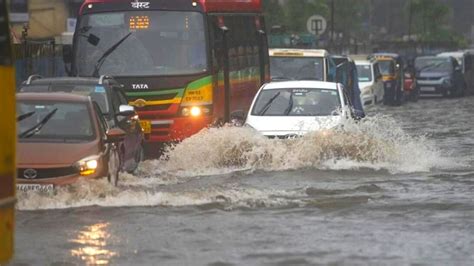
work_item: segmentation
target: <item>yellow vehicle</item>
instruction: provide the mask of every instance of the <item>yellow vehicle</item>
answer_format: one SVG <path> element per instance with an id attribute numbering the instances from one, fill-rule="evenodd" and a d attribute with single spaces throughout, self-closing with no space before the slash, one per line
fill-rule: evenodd
<path id="1" fill-rule="evenodd" d="M 391 105 L 401 105 L 403 100 L 403 93 L 404 75 L 402 75 L 403 65 L 403 61 L 398 54 L 386 53 L 376 53 L 370 56 L 378 61 L 381 74 L 383 78 L 385 88 L 384 95 L 384 104 Z"/>
<path id="2" fill-rule="evenodd" d="M 15 145 L 16 141 L 15 100 L 15 88 L 14 69 L 12 63 L 11 48 L 8 18 L 5 0 L 0 0 L 0 80 L 1 90 L 0 105 L 3 109 L 0 113 L 0 207 L 0 264 L 5 263 L 12 258 L 13 254 L 14 211 L 15 197 Z"/>

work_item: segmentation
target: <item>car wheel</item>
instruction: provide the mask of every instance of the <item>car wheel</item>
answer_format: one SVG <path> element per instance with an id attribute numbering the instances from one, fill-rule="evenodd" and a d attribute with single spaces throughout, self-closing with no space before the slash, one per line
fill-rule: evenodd
<path id="1" fill-rule="evenodd" d="M 140 147 L 135 156 L 134 161 L 132 166 L 128 169 L 127 170 L 128 173 L 133 174 L 135 173 L 139 165 L 143 160 L 144 162 L 145 156 L 145 152 L 143 146 L 144 145 L 140 145 Z"/>
<path id="2" fill-rule="evenodd" d="M 451 94 L 450 91 L 451 93 L 450 89 L 445 89 L 442 94 L 444 98 L 448 98 Z"/>
<path id="3" fill-rule="evenodd" d="M 120 157 L 118 149 L 114 147 L 115 148 L 112 148 L 109 155 L 108 166 L 108 181 L 115 186 L 119 185 L 118 184 L 120 167 Z"/>

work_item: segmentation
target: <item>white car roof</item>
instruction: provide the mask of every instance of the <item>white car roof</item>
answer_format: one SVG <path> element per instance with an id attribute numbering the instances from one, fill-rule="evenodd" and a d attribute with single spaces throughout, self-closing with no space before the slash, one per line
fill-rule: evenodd
<path id="1" fill-rule="evenodd" d="M 367 60 L 356 60 L 354 61 L 356 65 L 370 65 L 375 63 L 375 62 Z"/>
<path id="2" fill-rule="evenodd" d="M 460 51 L 456 51 L 454 52 L 445 52 L 437 54 L 437 56 L 441 56 L 442 57 L 446 56 L 461 57 L 468 52 Z"/>
<path id="3" fill-rule="evenodd" d="M 279 89 L 292 88 L 313 88 L 322 89 L 337 90 L 337 83 L 320 81 L 279 81 L 277 82 L 271 82 L 264 85 L 263 90 Z"/>
<path id="4" fill-rule="evenodd" d="M 320 49 L 289 49 L 275 48 L 271 48 L 273 49 L 269 49 L 269 55 L 272 56 L 282 56 L 307 57 L 326 57 L 330 54 L 326 51 L 328 50 Z"/>

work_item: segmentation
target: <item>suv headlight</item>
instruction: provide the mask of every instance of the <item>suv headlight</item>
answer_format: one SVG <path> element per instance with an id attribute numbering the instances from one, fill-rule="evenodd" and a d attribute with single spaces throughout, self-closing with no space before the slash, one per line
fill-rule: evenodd
<path id="1" fill-rule="evenodd" d="M 75 163 L 74 165 L 79 171 L 81 176 L 86 176 L 94 174 L 99 166 L 99 164 L 100 156 L 96 155 L 94 156 L 90 156 L 83 159 Z"/>
<path id="2" fill-rule="evenodd" d="M 444 78 L 443 79 L 443 84 L 447 85 L 451 85 L 452 81 L 450 77 L 446 77 Z"/>

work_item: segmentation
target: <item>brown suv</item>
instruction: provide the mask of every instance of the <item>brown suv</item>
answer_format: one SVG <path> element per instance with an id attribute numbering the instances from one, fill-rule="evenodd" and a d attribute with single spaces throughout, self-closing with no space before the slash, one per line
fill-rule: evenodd
<path id="1" fill-rule="evenodd" d="M 125 135 L 124 131 L 116 128 L 108 129 L 98 106 L 90 97 L 63 93 L 17 93 L 18 135 L 18 156 L 17 160 L 18 182 L 17 188 L 22 191 L 31 190 L 50 190 L 55 185 L 64 185 L 74 183 L 79 177 L 93 178 L 108 176 L 110 181 L 117 183 L 120 164 L 120 157 L 116 148 L 118 142 L 122 141 Z"/>

